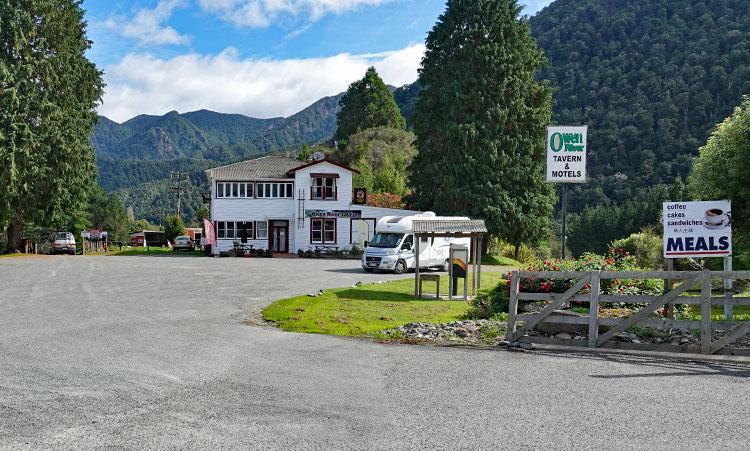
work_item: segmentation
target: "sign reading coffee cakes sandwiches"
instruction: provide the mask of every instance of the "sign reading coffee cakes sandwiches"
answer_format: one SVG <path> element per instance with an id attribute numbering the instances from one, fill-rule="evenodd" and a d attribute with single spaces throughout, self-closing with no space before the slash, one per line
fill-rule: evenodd
<path id="1" fill-rule="evenodd" d="M 731 205 L 729 201 L 704 201 L 700 202 L 667 202 L 663 204 L 664 246 L 664 258 L 687 258 L 726 257 L 732 255 L 732 238 Z"/>
<path id="2" fill-rule="evenodd" d="M 548 126 L 546 137 L 546 181 L 556 183 L 586 183 L 587 131 L 587 126 Z"/>

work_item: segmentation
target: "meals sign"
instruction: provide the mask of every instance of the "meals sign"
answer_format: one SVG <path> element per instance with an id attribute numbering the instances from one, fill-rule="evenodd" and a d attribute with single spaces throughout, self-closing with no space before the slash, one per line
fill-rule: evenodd
<path id="1" fill-rule="evenodd" d="M 702 202 L 668 202 L 663 204 L 664 244 L 664 258 L 685 258 L 724 257 L 732 255 L 732 239 L 731 206 L 730 201 L 706 201 Z"/>
<path id="2" fill-rule="evenodd" d="M 548 126 L 546 137 L 546 181 L 558 183 L 586 183 L 587 130 L 587 126 Z"/>

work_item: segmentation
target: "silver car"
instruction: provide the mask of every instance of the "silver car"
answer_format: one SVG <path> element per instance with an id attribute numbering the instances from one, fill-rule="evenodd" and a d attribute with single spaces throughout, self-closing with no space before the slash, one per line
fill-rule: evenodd
<path id="1" fill-rule="evenodd" d="M 57 232 L 54 236 L 51 250 L 52 254 L 65 253 L 75 255 L 76 251 L 76 242 L 74 237 L 72 233 L 68 232 Z"/>
<path id="2" fill-rule="evenodd" d="M 189 236 L 179 236 L 174 239 L 173 250 L 174 251 L 182 250 L 186 250 L 190 251 L 194 249 L 194 244 L 192 240 Z"/>

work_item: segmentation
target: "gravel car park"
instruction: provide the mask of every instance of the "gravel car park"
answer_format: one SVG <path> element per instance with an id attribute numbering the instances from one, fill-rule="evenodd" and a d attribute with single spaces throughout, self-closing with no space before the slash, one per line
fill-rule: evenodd
<path id="1" fill-rule="evenodd" d="M 185 258 L 165 253 L 154 257 L 45 257 L 0 259 L 0 385 L 0 448 L 168 448 L 473 449 L 668 448 L 745 449 L 750 438 L 750 418 L 747 414 L 750 372 L 747 367 L 663 361 L 620 356 L 602 357 L 484 351 L 428 346 L 386 345 L 364 340 L 291 333 L 245 324 L 259 308 L 277 299 L 329 288 L 379 281 L 399 276 L 363 273 L 357 261 L 291 259 Z"/>

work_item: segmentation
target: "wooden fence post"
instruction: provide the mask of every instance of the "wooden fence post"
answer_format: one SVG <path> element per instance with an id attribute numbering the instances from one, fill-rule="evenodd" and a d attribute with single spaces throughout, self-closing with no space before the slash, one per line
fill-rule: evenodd
<path id="1" fill-rule="evenodd" d="M 711 287 L 711 272 L 704 270 L 701 277 L 702 282 L 701 285 L 701 354 L 711 354 L 711 342 L 712 338 L 711 333 L 711 316 L 712 310 Z"/>
<path id="2" fill-rule="evenodd" d="M 508 328 L 506 341 L 510 342 L 515 342 L 516 321 L 518 302 L 518 295 L 520 284 L 520 275 L 518 271 L 514 271 L 511 275 L 510 284 L 509 288 L 510 292 L 509 312 L 508 321 Z"/>
<path id="3" fill-rule="evenodd" d="M 589 320 L 588 343 L 588 347 L 593 348 L 597 348 L 598 332 L 598 314 L 599 304 L 601 271 L 596 272 L 592 272 L 590 285 L 589 306 Z"/>

